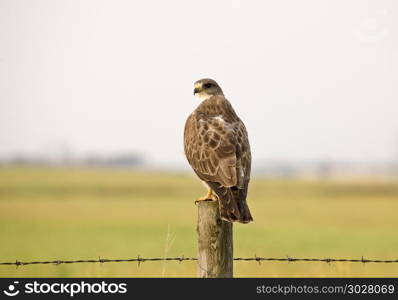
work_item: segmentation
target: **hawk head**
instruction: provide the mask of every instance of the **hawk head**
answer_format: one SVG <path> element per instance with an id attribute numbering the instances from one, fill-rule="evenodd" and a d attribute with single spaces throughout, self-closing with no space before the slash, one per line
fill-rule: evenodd
<path id="1" fill-rule="evenodd" d="M 223 96 L 223 94 L 222 90 L 219 86 L 215 80 L 209 79 L 205 78 L 207 79 L 202 79 L 195 82 L 194 85 L 194 95 L 197 95 L 201 100 L 205 100 L 211 97 L 212 96 L 219 96 L 219 95 Z"/>

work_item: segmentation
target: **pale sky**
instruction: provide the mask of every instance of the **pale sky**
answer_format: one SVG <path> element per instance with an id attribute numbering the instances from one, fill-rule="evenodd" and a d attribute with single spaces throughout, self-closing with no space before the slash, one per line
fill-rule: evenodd
<path id="1" fill-rule="evenodd" d="M 160 165 L 186 165 L 182 141 L 185 119 L 200 102 L 192 96 L 193 82 L 204 77 L 216 79 L 248 128 L 254 161 L 266 159 L 307 160 L 324 159 L 370 161 L 389 160 L 398 154 L 398 2 L 374 0 L 296 1 L 279 0 L 257 1 L 209 1 L 140 1 L 0 0 L 0 156 L 8 156 L 14 153 L 41 153 L 66 144 L 75 155 L 132 151 L 143 153 L 148 160 Z"/>

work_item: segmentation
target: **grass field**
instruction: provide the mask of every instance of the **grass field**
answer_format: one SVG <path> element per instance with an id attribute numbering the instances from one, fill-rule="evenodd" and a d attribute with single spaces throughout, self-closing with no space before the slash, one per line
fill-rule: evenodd
<path id="1" fill-rule="evenodd" d="M 31 260 L 121 258 L 177 256 L 196 256 L 196 209 L 193 200 L 205 192 L 201 183 L 193 176 L 176 174 L 135 172 L 119 170 L 81 169 L 54 169 L 0 168 L 0 261 Z M 234 238 L 235 256 L 298 257 L 326 257 L 398 259 L 398 183 L 389 182 L 325 182 L 289 180 L 267 180 L 253 179 L 249 195 L 249 202 L 255 221 L 248 225 L 234 225 Z M 16 268 L 12 266 L 0 266 L 0 276 L 83 277 L 90 276 L 125 277 L 192 277 L 196 276 L 196 262 L 145 262 L 138 267 L 136 263 L 123 263 L 28 266 Z M 310 263 L 265 262 L 260 265 L 255 262 L 234 262 L 235 276 L 398 276 L 398 264 Z"/>

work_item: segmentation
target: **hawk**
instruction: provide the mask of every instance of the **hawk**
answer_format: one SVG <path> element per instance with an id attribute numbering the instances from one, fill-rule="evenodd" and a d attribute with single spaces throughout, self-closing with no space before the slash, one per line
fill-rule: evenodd
<path id="1" fill-rule="evenodd" d="M 246 201 L 251 168 L 251 155 L 247 132 L 244 124 L 237 115 L 229 101 L 225 98 L 222 89 L 213 79 L 202 79 L 195 82 L 194 87 L 194 95 L 197 95 L 202 102 L 188 117 L 185 125 L 184 136 L 184 150 L 188 161 L 196 174 L 205 184 L 209 188 L 206 196 L 200 198 L 195 202 L 209 200 L 218 201 L 221 219 L 232 222 L 248 223 L 253 220 Z"/>

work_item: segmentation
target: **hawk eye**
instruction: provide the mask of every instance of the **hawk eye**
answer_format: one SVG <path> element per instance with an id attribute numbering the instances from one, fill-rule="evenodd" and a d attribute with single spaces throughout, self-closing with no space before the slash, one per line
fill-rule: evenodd
<path id="1" fill-rule="evenodd" d="M 207 83 L 205 84 L 204 85 L 205 88 L 209 88 L 213 85 L 211 83 Z"/>

